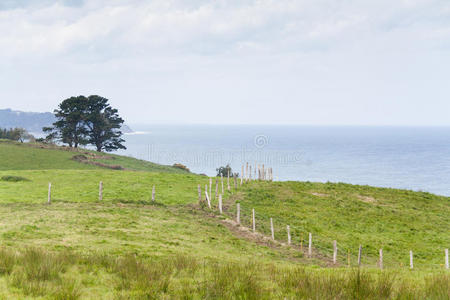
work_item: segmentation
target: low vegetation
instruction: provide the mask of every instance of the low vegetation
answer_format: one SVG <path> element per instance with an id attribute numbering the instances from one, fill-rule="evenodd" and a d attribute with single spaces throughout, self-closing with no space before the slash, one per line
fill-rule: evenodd
<path id="1" fill-rule="evenodd" d="M 443 266 L 443 249 L 450 244 L 449 228 L 450 198 L 423 193 L 343 184 L 296 182 L 252 182 L 235 191 L 233 186 L 224 196 L 224 215 L 219 215 L 213 186 L 212 211 L 198 204 L 197 184 L 204 188 L 210 179 L 169 166 L 161 166 L 127 157 L 58 147 L 49 145 L 0 142 L 0 238 L 0 298 L 11 299 L 44 298 L 49 299 L 372 299 L 450 299 L 450 274 Z M 379 248 L 384 248 L 386 268 L 381 272 L 376 265 Z M 332 242 L 338 240 L 339 254 L 337 266 L 331 264 Z M 308 258 L 306 253 L 308 231 L 313 233 L 313 258 Z M 256 209 L 257 235 L 242 226 L 251 227 L 251 208 Z M 363 265 L 361 269 L 355 268 L 358 245 L 363 245 Z M 236 204 L 240 202 L 242 227 L 234 223 Z M 269 218 L 274 218 L 276 243 L 270 240 Z M 290 225 L 293 241 L 291 246 L 286 246 L 286 225 Z M 415 269 L 409 270 L 409 249 L 415 252 Z M 48 182 L 52 182 L 52 205 L 47 205 Z M 114 170 L 91 162 L 121 166 L 122 170 Z M 99 181 L 103 182 L 103 201 L 99 201 Z M 153 185 L 156 189 L 156 202 L 151 199 Z M 349 249 L 352 267 L 346 266 Z"/>
<path id="2" fill-rule="evenodd" d="M 117 257 L 99 253 L 86 255 L 82 255 L 68 251 L 50 252 L 37 248 L 27 248 L 20 251 L 0 249 L 0 271 L 5 282 L 12 287 L 12 293 L 7 296 L 49 296 L 54 299 L 72 299 L 102 297 L 112 299 L 162 299 L 166 298 L 179 299 L 426 299 L 449 299 L 450 275 L 446 273 L 427 275 L 421 278 L 396 272 L 378 272 L 355 269 L 344 270 L 338 269 L 331 270 L 313 269 L 302 266 L 287 267 L 270 264 L 263 265 L 250 261 L 246 263 L 224 262 L 213 260 L 200 260 L 194 257 L 182 255 L 173 255 L 158 259 L 150 258 L 139 258 L 134 255 Z"/>

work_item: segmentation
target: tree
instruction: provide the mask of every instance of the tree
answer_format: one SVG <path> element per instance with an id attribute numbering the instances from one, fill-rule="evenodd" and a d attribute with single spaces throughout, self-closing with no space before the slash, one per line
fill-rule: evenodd
<path id="1" fill-rule="evenodd" d="M 85 123 L 85 118 L 88 100 L 85 96 L 80 96 L 76 97 L 72 97 L 65 100 L 59 104 L 59 108 L 54 111 L 57 121 L 53 123 L 53 127 L 47 127 L 43 128 L 43 131 L 48 133 L 47 140 L 51 140 L 56 139 L 67 144 L 71 147 L 77 148 L 80 145 L 85 145 L 88 143 L 87 134 L 87 129 Z"/>
<path id="2" fill-rule="evenodd" d="M 223 166 L 215 170 L 218 172 L 217 175 L 219 178 L 220 176 L 227 177 L 229 173 L 230 178 L 231 177 L 235 176 L 238 177 L 239 177 L 239 173 L 237 173 L 233 174 L 232 169 L 228 163 L 224 168 Z"/>
<path id="3" fill-rule="evenodd" d="M 118 110 L 111 107 L 108 102 L 108 99 L 96 95 L 92 95 L 88 97 L 85 119 L 85 122 L 88 132 L 87 132 L 89 143 L 95 146 L 97 151 L 100 152 L 104 150 L 108 152 L 119 149 L 126 149 L 123 143 L 121 128 L 124 121 L 118 114 Z"/>
<path id="4" fill-rule="evenodd" d="M 1 129 L 0 132 L 0 139 L 7 139 L 15 141 L 19 141 L 23 143 L 26 140 L 30 141 L 34 141 L 34 136 L 27 132 L 25 129 L 21 128 L 11 128 L 9 129 Z"/>

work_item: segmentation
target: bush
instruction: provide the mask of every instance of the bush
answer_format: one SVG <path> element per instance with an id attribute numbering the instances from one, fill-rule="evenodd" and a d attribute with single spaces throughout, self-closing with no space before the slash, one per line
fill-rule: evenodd
<path id="1" fill-rule="evenodd" d="M 178 163 L 176 163 L 172 166 L 175 168 L 177 168 L 183 170 L 187 172 L 190 172 L 190 169 L 186 166 L 182 164 Z"/>
<path id="2" fill-rule="evenodd" d="M 12 182 L 31 181 L 29 179 L 19 176 L 3 176 L 2 178 L 1 176 L 1 181 Z"/>

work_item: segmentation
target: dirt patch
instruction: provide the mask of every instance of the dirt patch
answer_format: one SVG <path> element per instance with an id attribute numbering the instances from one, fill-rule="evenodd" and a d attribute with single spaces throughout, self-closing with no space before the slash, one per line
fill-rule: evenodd
<path id="1" fill-rule="evenodd" d="M 85 152 L 85 154 L 81 154 L 75 155 L 72 158 L 72 160 L 82 163 L 93 165 L 109 169 L 118 170 L 124 170 L 123 166 L 117 165 L 110 165 L 95 161 L 92 160 L 95 159 L 103 159 L 108 156 L 104 156 L 90 155 L 89 154 L 91 153 Z M 87 154 L 88 156 L 84 155 Z"/>
<path id="2" fill-rule="evenodd" d="M 377 202 L 375 198 L 368 196 L 357 195 L 356 198 L 366 203 L 375 203 Z"/>
<path id="3" fill-rule="evenodd" d="M 328 197 L 329 195 L 328 194 L 320 193 L 313 192 L 309 194 L 320 197 Z"/>

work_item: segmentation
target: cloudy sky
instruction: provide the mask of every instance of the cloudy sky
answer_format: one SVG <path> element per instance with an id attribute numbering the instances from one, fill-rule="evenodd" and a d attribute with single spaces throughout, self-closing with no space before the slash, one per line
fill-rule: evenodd
<path id="1" fill-rule="evenodd" d="M 108 98 L 130 124 L 167 122 L 188 123 L 387 125 L 450 125 L 450 0 L 268 0 L 246 1 L 157 0 L 153 1 L 123 0 L 0 0 L 0 107 L 31 111 L 52 111 L 61 100 L 73 95 L 98 94 Z"/>

